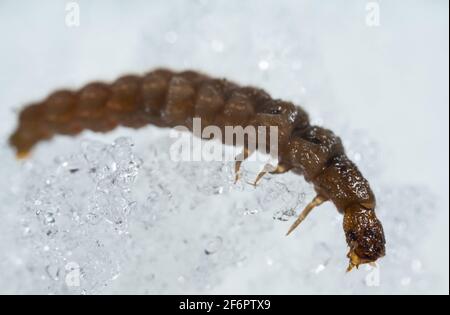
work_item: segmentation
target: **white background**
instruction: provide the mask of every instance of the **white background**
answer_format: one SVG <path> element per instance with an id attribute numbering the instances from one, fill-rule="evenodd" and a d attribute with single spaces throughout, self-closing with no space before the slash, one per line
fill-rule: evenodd
<path id="1" fill-rule="evenodd" d="M 384 181 L 427 187 L 436 197 L 437 206 L 429 209 L 433 228 L 422 236 L 423 240 L 417 248 L 426 258 L 426 263 L 446 280 L 430 291 L 448 293 L 449 152 L 448 25 L 448 1 L 380 1 L 380 26 L 370 28 L 366 23 L 366 1 L 97 1 L 80 1 L 80 27 L 67 27 L 65 23 L 65 1 L 0 1 L 0 118 L 0 135 L 4 141 L 15 126 L 16 110 L 26 103 L 43 97 L 57 87 L 78 87 L 93 79 L 111 80 L 119 75 L 130 72 L 142 73 L 160 65 L 180 69 L 189 68 L 204 71 L 214 76 L 223 76 L 238 82 L 262 87 L 274 96 L 299 102 L 310 112 L 313 118 L 333 128 L 361 130 L 380 147 Z M 45 150 L 51 150 L 51 144 L 44 144 Z"/>

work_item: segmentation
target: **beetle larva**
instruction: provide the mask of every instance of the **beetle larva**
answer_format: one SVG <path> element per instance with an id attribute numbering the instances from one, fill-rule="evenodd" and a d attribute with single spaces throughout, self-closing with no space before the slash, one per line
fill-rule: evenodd
<path id="1" fill-rule="evenodd" d="M 63 90 L 53 93 L 45 100 L 28 106 L 20 112 L 18 128 L 10 138 L 10 144 L 16 149 L 18 157 L 25 157 L 35 144 L 56 134 L 74 135 L 85 129 L 101 132 L 107 132 L 119 125 L 136 128 L 149 124 L 165 127 L 181 125 L 191 127 L 193 118 L 201 118 L 203 126 L 215 125 L 221 128 L 225 126 L 278 126 L 278 155 L 279 165 L 272 173 L 281 173 L 291 170 L 304 176 L 307 181 L 313 184 L 317 195 L 305 208 L 289 230 L 288 235 L 303 221 L 311 210 L 326 201 L 332 201 L 339 212 L 344 215 L 343 226 L 349 248 L 348 257 L 350 261 L 348 270 L 365 263 L 370 263 L 385 255 L 385 239 L 382 226 L 375 213 L 375 197 L 367 181 L 362 175 L 355 164 L 347 157 L 340 139 L 332 131 L 316 126 L 310 125 L 308 116 L 305 111 L 289 102 L 273 99 L 263 90 L 251 87 L 241 87 L 234 83 L 225 80 L 215 79 L 193 71 L 176 73 L 169 70 L 159 69 L 142 76 L 129 75 L 120 78 L 111 84 L 97 82 L 89 84 L 77 91 Z M 240 161 L 236 161 L 236 174 L 239 174 Z M 244 159 L 253 153 L 244 149 Z M 255 183 L 263 176 L 264 172 L 259 174 Z"/>

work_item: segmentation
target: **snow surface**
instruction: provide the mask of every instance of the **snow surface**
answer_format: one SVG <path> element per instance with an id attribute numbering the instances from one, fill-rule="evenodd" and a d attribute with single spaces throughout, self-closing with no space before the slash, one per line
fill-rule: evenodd
<path id="1" fill-rule="evenodd" d="M 366 24 L 366 4 L 372 1 L 284 1 L 205 1 L 80 1 L 80 27 L 65 26 L 65 1 L 28 2 L 4 1 L 0 3 L 0 34 L 3 44 L 0 53 L 1 174 L 0 191 L 0 293 L 222 293 L 276 294 L 325 293 L 379 294 L 384 293 L 448 293 L 449 248 L 448 145 L 448 1 L 380 1 L 380 26 L 370 27 Z M 333 129 L 344 141 L 349 154 L 370 181 L 378 200 L 378 213 L 385 227 L 388 253 L 376 269 L 368 267 L 346 274 L 346 245 L 342 228 L 342 218 L 330 203 L 317 210 L 288 239 L 284 235 L 294 216 L 313 196 L 312 188 L 300 177 L 289 173 L 265 178 L 256 189 L 245 182 L 254 178 L 258 165 L 244 164 L 244 180 L 234 186 L 232 163 L 174 162 L 169 159 L 170 132 L 151 126 L 138 130 L 120 128 L 106 135 L 86 132 L 75 138 L 59 137 L 38 147 L 29 161 L 17 162 L 6 142 L 16 123 L 17 108 L 42 97 L 57 87 L 78 87 L 93 79 L 111 80 L 126 72 L 141 73 L 161 65 L 176 69 L 194 69 L 266 89 L 272 96 L 294 101 L 309 111 L 314 121 Z M 68 285 L 68 276 L 79 271 L 79 285 Z"/>

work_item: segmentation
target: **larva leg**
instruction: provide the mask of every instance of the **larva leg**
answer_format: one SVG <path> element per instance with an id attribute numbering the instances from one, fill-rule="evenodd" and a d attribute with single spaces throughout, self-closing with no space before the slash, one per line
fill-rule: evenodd
<path id="1" fill-rule="evenodd" d="M 327 199 L 319 195 L 317 195 L 304 209 L 296 220 L 291 226 L 288 231 L 286 235 L 288 235 L 301 223 L 314 208 L 320 205 L 324 202 L 328 200 Z"/>
<path id="2" fill-rule="evenodd" d="M 286 172 L 290 170 L 290 168 L 286 165 L 282 164 L 278 164 L 275 170 L 271 171 L 273 168 L 274 167 L 270 164 L 266 164 L 263 169 L 257 176 L 254 182 L 253 183 L 249 183 L 256 187 L 259 182 L 262 178 L 262 177 L 268 173 L 271 174 L 281 174 Z"/>
<path id="3" fill-rule="evenodd" d="M 239 181 L 240 177 L 240 168 L 242 164 L 242 162 L 250 156 L 252 152 L 247 148 L 249 147 L 244 147 L 243 151 L 237 156 L 235 158 L 235 182 L 234 182 L 235 184 Z"/>

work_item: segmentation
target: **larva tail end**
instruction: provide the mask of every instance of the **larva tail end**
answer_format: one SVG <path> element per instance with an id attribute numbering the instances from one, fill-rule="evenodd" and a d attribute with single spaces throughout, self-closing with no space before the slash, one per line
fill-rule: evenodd
<path id="1" fill-rule="evenodd" d="M 31 149 L 34 145 L 36 141 L 35 141 L 34 137 L 28 137 L 26 136 L 30 133 L 23 132 L 23 130 L 19 129 L 13 133 L 9 139 L 9 143 L 11 147 L 15 150 L 16 154 L 16 159 L 21 160 L 28 158 L 30 155 Z"/>
<path id="2" fill-rule="evenodd" d="M 30 152 L 28 151 L 17 151 L 16 153 L 16 157 L 18 160 L 22 160 L 26 159 L 30 156 Z"/>

